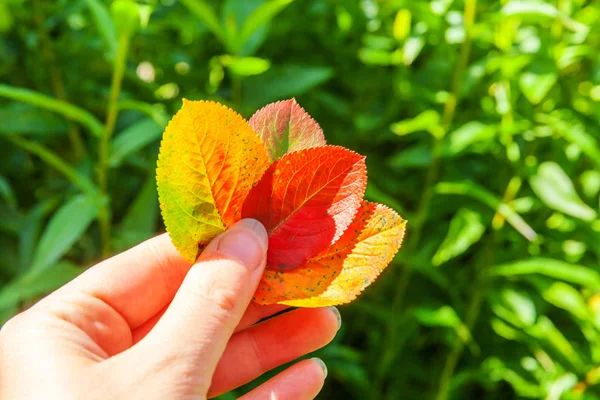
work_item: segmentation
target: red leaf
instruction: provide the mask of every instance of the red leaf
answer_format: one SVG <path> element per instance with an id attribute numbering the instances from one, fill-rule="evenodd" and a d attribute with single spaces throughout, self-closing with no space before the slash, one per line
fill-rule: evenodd
<path id="1" fill-rule="evenodd" d="M 252 127 L 260 136 L 267 148 L 271 162 L 288 153 L 312 147 L 324 146 L 326 142 L 320 127 L 300 105 L 293 99 L 291 100 L 281 101 L 270 104 L 259 110 L 250 118 L 249 123 Z"/>
<path id="2" fill-rule="evenodd" d="M 366 170 L 364 157 L 342 147 L 334 146 L 322 146 L 287 154 L 270 166 L 259 182 L 250 192 L 244 203 L 242 210 L 242 218 L 255 218 L 264 224 L 270 234 L 267 267 L 278 270 L 288 270 L 298 267 L 339 239 L 352 221 L 362 201 L 366 184 Z"/>

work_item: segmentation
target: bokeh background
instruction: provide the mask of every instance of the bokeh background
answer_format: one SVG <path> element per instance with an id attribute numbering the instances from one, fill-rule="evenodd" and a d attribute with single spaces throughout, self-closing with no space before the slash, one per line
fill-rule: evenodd
<path id="1" fill-rule="evenodd" d="M 154 173 L 160 137 L 167 120 L 181 105 L 181 98 L 217 100 L 248 116 L 268 102 L 294 97 L 323 127 L 328 141 L 366 154 L 369 174 L 367 198 L 392 206 L 409 221 L 406 241 L 396 259 L 358 301 L 340 308 L 345 322 L 335 342 L 317 353 L 330 368 L 321 399 L 600 399 L 600 221 L 598 217 L 600 184 L 600 3 L 592 1 L 392 0 L 147 0 L 123 5 L 115 15 L 109 0 L 0 0 L 0 320 L 4 320 L 69 280 L 94 263 L 164 230 L 158 210 Z M 233 399 L 248 390 L 247 386 L 221 399 Z"/>

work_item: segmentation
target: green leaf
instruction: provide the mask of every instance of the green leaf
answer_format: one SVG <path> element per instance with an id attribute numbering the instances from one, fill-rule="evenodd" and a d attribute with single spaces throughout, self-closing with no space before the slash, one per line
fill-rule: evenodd
<path id="1" fill-rule="evenodd" d="M 270 68 L 271 64 L 269 60 L 256 57 L 236 57 L 227 55 L 220 57 L 221 63 L 225 66 L 235 75 L 244 77 L 248 76 L 259 75 L 265 72 Z"/>
<path id="2" fill-rule="evenodd" d="M 6 106 L 0 108 L 0 136 L 4 135 L 25 134 L 44 136 L 51 136 L 64 135 L 67 131 L 67 124 L 64 119 L 47 111 L 26 104 L 16 103 L 11 103 Z"/>
<path id="3" fill-rule="evenodd" d="M 490 277 L 516 277 L 526 275 L 537 274 L 564 281 L 590 288 L 596 290 L 600 285 L 600 273 L 594 269 L 584 266 L 571 264 L 563 261 L 549 258 L 536 257 L 527 259 L 515 261 L 491 267 L 488 273 Z"/>
<path id="4" fill-rule="evenodd" d="M 456 155 L 467 149 L 474 144 L 479 142 L 490 141 L 496 137 L 496 129 L 492 126 L 486 125 L 478 121 L 470 121 L 450 133 L 447 138 L 444 148 L 444 153 L 450 155 Z"/>
<path id="5" fill-rule="evenodd" d="M 570 121 L 565 121 L 553 115 L 539 114 L 535 118 L 540 122 L 546 124 L 551 127 L 561 135 L 568 141 L 578 146 L 584 154 L 588 156 L 591 161 L 595 163 L 596 167 L 600 169 L 600 146 L 597 141 L 596 138 L 586 131 L 585 128 L 581 122 L 576 120 Z"/>
<path id="6" fill-rule="evenodd" d="M 522 73 L 519 78 L 519 84 L 522 92 L 532 104 L 539 104 L 546 96 L 558 80 L 558 72 L 555 66 L 548 63 L 534 63 L 530 69 Z"/>
<path id="7" fill-rule="evenodd" d="M 244 101 L 245 105 L 252 108 L 257 108 L 274 101 L 298 96 L 329 80 L 334 74 L 334 69 L 327 67 L 292 64 L 287 64 L 284 66 L 273 66 L 266 72 L 260 76 L 250 77 L 244 80 L 243 84 L 245 96 Z"/>
<path id="8" fill-rule="evenodd" d="M 117 49 L 117 39 L 116 30 L 109 12 L 104 3 L 99 0 L 84 0 L 91 12 L 95 23 L 101 36 L 104 41 L 107 48 L 107 51 L 111 59 L 115 57 Z"/>
<path id="9" fill-rule="evenodd" d="M 111 13 L 118 36 L 124 35 L 128 37 L 135 33 L 140 28 L 141 18 L 137 4 L 132 0 L 114 0 L 111 6 Z"/>
<path id="10" fill-rule="evenodd" d="M 223 44 L 228 45 L 227 36 L 224 29 L 214 11 L 204 0 L 180 0 L 181 4 L 186 7 L 197 17 L 204 22 L 207 27 Z"/>
<path id="11" fill-rule="evenodd" d="M 159 211 L 158 200 L 156 188 L 156 182 L 153 176 L 149 176 L 133 203 L 127 211 L 116 232 L 115 247 L 118 250 L 124 250 L 138 244 L 156 234 Z"/>
<path id="12" fill-rule="evenodd" d="M 465 195 L 476 199 L 482 202 L 503 216 L 511 226 L 512 226 L 526 238 L 530 241 L 536 240 L 537 236 L 536 232 L 524 221 L 520 215 L 516 213 L 510 205 L 502 201 L 486 189 L 472 182 L 440 182 L 435 187 L 435 191 L 440 194 L 444 194 Z"/>
<path id="13" fill-rule="evenodd" d="M 579 290 L 568 284 L 563 282 L 554 282 L 547 288 L 543 289 L 542 294 L 543 298 L 549 303 L 557 307 L 565 310 L 581 320 L 590 320 L 591 316 L 589 310 L 585 301 Z"/>
<path id="14" fill-rule="evenodd" d="M 418 144 L 401 150 L 388 159 L 388 165 L 395 170 L 401 170 L 407 168 L 424 168 L 429 166 L 433 160 L 431 147 L 424 144 Z"/>
<path id="15" fill-rule="evenodd" d="M 87 127 L 94 136 L 99 137 L 103 134 L 104 129 L 103 124 L 98 121 L 92 114 L 85 110 L 64 101 L 58 100 L 40 93 L 28 89 L 13 87 L 8 85 L 0 84 L 0 97 L 4 97 L 15 100 L 24 102 L 48 110 L 59 113 L 72 120 L 78 122 Z"/>
<path id="16" fill-rule="evenodd" d="M 128 127 L 119 134 L 115 138 L 111 145 L 111 151 L 108 162 L 110 167 L 119 167 L 125 159 L 130 155 L 141 149 L 152 142 L 159 140 L 164 129 L 152 119 L 144 118 Z"/>
<path id="17" fill-rule="evenodd" d="M 391 125 L 390 128 L 395 134 L 401 136 L 420 131 L 433 132 L 440 129 L 440 116 L 438 112 L 433 110 L 426 110 L 413 118 L 398 122 Z"/>
<path id="18" fill-rule="evenodd" d="M 73 197 L 62 206 L 50 220 L 42 236 L 34 254 L 30 271 L 41 271 L 58 261 L 72 246 L 83 234 L 89 225 L 97 216 L 100 208 L 103 204 L 104 200 L 94 195 L 78 195 Z"/>
<path id="19" fill-rule="evenodd" d="M 447 235 L 433 257 L 432 261 L 433 265 L 438 266 L 463 253 L 471 246 L 480 240 L 485 231 L 485 226 L 482 221 L 482 217 L 479 213 L 466 208 L 461 208 L 450 222 L 450 226 Z"/>
<path id="20" fill-rule="evenodd" d="M 9 207 L 13 210 L 17 208 L 17 203 L 15 195 L 13 190 L 10 184 L 7 179 L 0 175 L 0 196 Z"/>
<path id="21" fill-rule="evenodd" d="M 237 38 L 236 41 L 235 49 L 239 51 L 250 38 L 258 29 L 267 24 L 280 12 L 294 0 L 270 0 L 255 9 L 248 17 L 245 21 Z"/>
<path id="22" fill-rule="evenodd" d="M 74 278 L 81 272 L 81 268 L 76 265 L 66 261 L 63 261 L 44 269 L 40 270 L 31 271 L 5 285 L 0 291 L 0 311 L 4 320 L 0 320 L 0 326 L 4 323 L 16 309 L 19 303 L 37 298 L 38 296 L 46 294 L 60 287 Z"/>
<path id="23" fill-rule="evenodd" d="M 543 163 L 539 166 L 537 174 L 529 179 L 530 184 L 533 190 L 536 194 L 548 207 L 574 217 L 587 221 L 593 221 L 596 217 L 596 212 L 582 201 L 576 192 L 573 184 L 568 176 L 557 163 L 549 161 Z"/>

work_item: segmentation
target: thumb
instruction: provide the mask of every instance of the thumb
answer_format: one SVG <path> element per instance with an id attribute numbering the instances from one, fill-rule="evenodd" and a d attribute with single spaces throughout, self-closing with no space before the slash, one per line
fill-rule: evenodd
<path id="1" fill-rule="evenodd" d="M 189 271 L 168 309 L 154 328 L 138 345 L 150 347 L 150 353 L 162 358 L 161 365 L 166 360 L 174 360 L 178 363 L 187 363 L 195 371 L 185 371 L 201 382 L 208 380 L 208 385 L 217 364 L 229 340 L 250 302 L 263 272 L 266 261 L 268 237 L 266 230 L 257 220 L 246 219 L 237 223 L 213 240 L 205 249 L 194 266 Z"/>

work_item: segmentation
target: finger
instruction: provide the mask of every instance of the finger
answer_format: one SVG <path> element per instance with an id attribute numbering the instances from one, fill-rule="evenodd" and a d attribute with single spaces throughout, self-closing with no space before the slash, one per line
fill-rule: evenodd
<path id="1" fill-rule="evenodd" d="M 305 360 L 298 363 L 285 370 L 255 389 L 238 399 L 241 400 L 261 400 L 265 399 L 288 400 L 311 400 L 315 398 L 322 388 L 327 374 L 327 370 L 325 364 L 319 359 L 314 358 L 309 360 Z"/>
<path id="2" fill-rule="evenodd" d="M 161 365 L 172 363 L 178 363 L 176 367 L 184 370 L 192 383 L 201 387 L 209 382 L 219 359 L 224 350 L 229 339 L 239 323 L 253 296 L 265 266 L 268 236 L 264 227 L 257 220 L 247 219 L 239 222 L 220 235 L 208 245 L 195 265 L 191 268 L 169 307 L 152 330 L 134 348 L 140 357 L 149 356 L 148 362 Z M 156 352 L 157 347 L 161 347 L 161 352 Z"/>
<path id="3" fill-rule="evenodd" d="M 251 303 L 245 313 L 235 330 L 236 333 L 253 325 L 263 319 L 271 316 L 289 308 L 289 306 L 275 304 L 271 305 L 262 305 L 255 303 Z M 157 314 L 136 329 L 132 332 L 133 344 L 138 342 L 145 337 L 148 332 L 150 332 L 162 316 L 166 310 L 166 306 Z"/>
<path id="4" fill-rule="evenodd" d="M 230 340 L 214 374 L 211 387 L 209 391 L 209 396 L 216 396 L 240 386 L 256 378 L 269 370 L 323 347 L 333 339 L 340 326 L 341 320 L 338 310 L 332 307 L 316 309 L 298 309 L 274 318 L 235 334 Z"/>
<path id="5" fill-rule="evenodd" d="M 154 316 L 172 300 L 192 264 L 184 259 L 175 248 L 167 234 L 163 234 L 146 241 L 127 251 L 111 258 L 91 268 L 70 283 L 60 289 L 57 293 L 75 292 L 79 291 L 101 300 L 110 306 L 125 319 L 131 329 L 135 329 Z"/>

